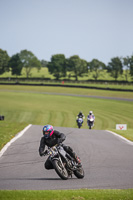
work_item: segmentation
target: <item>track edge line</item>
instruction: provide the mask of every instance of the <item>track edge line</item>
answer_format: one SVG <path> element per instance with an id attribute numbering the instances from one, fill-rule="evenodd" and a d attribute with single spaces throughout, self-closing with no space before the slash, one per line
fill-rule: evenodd
<path id="1" fill-rule="evenodd" d="M 118 134 L 114 132 L 107 130 L 105 131 L 109 132 L 114 135 L 120 138 L 125 141 L 127 141 L 125 142 L 131 145 L 133 145 L 133 142 Z"/>
<path id="2" fill-rule="evenodd" d="M 1 149 L 0 153 L 0 157 L 3 155 L 10 145 L 23 135 L 32 125 L 33 124 L 30 124 L 27 126 L 21 131 L 13 138 Z"/>

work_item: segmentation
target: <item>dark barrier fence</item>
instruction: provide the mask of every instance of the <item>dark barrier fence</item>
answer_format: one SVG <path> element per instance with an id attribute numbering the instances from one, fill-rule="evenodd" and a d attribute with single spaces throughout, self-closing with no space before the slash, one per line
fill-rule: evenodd
<path id="1" fill-rule="evenodd" d="M 46 78 L 9 78 L 11 77 L 7 78 L 8 77 L 4 78 L 5 77 L 1 78 L 0 77 L 0 81 L 6 81 L 11 82 L 9 81 L 20 82 L 20 81 L 27 82 L 34 82 L 32 81 L 41 82 L 52 82 L 50 83 L 54 82 L 61 83 L 63 81 L 67 83 L 88 83 L 86 84 L 90 83 L 105 84 L 111 84 L 109 83 L 116 84 L 125 84 L 132 85 L 133 83 L 133 81 L 130 82 L 122 80 L 123 81 L 118 80 L 120 81 L 110 80 L 94 80 L 90 79 L 86 80 L 78 80 L 78 81 L 67 79 L 58 80 L 54 79 Z"/>
<path id="2" fill-rule="evenodd" d="M 21 83 L 18 82 L 14 83 L 0 83 L 0 85 L 17 85 L 32 86 L 49 86 L 58 87 L 62 87 L 77 88 L 83 88 L 92 89 L 103 90 L 118 91 L 129 92 L 133 92 L 133 89 L 125 89 L 113 88 L 105 87 L 107 88 L 99 87 L 88 86 L 78 85 L 72 85 L 58 84 L 47 84 L 43 83 L 39 84 L 29 83 Z"/>

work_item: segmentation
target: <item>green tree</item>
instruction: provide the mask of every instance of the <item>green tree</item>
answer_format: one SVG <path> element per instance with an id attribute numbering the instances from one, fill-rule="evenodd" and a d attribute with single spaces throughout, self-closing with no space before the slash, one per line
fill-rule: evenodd
<path id="1" fill-rule="evenodd" d="M 65 77 L 66 75 L 66 60 L 64 55 L 62 54 L 55 54 L 57 55 L 53 55 L 51 58 L 51 62 L 48 63 L 47 66 L 50 73 L 54 75 L 53 76 L 58 80 L 62 77 Z"/>
<path id="2" fill-rule="evenodd" d="M 120 58 L 118 57 L 114 57 L 116 58 L 112 58 L 111 60 L 112 61 L 108 63 L 107 69 L 109 73 L 110 73 L 113 78 L 115 78 L 116 81 L 118 77 L 118 76 L 123 73 L 123 66 Z"/>
<path id="3" fill-rule="evenodd" d="M 123 66 L 125 67 L 124 72 L 125 70 L 125 75 L 124 73 L 126 80 L 127 81 L 128 81 L 128 77 L 130 73 L 130 57 L 128 56 L 126 57 L 124 57 L 123 60 Z"/>
<path id="4" fill-rule="evenodd" d="M 129 63 L 130 73 L 133 79 L 133 55 L 129 58 L 130 64 Z"/>
<path id="5" fill-rule="evenodd" d="M 38 69 L 42 68 L 41 67 L 41 63 L 37 58 L 31 51 L 23 50 L 22 50 L 19 55 L 20 59 L 23 64 L 23 66 L 25 70 L 27 78 L 31 75 L 30 73 L 31 71 L 34 67 Z"/>
<path id="6" fill-rule="evenodd" d="M 41 63 L 41 67 L 47 67 L 48 63 L 46 60 L 42 60 L 40 61 Z"/>
<path id="7" fill-rule="evenodd" d="M 73 55 L 75 56 L 71 56 L 68 60 L 67 58 L 67 67 L 68 71 L 72 71 L 74 74 L 76 82 L 78 80 L 78 76 L 80 76 L 80 78 L 83 74 L 88 72 L 87 63 L 88 62 L 82 59 L 79 59 L 81 58 L 77 55 Z"/>
<path id="8" fill-rule="evenodd" d="M 89 70 L 92 72 L 94 72 L 93 77 L 96 81 L 97 80 L 99 76 L 101 71 L 104 69 L 105 69 L 105 64 L 102 62 L 96 59 L 93 59 L 92 61 L 88 63 Z"/>
<path id="9" fill-rule="evenodd" d="M 14 55 L 10 58 L 9 63 L 9 67 L 10 67 L 12 71 L 12 75 L 21 75 L 21 73 L 23 65 L 21 61 L 18 53 Z"/>
<path id="10" fill-rule="evenodd" d="M 1 49 L 0 50 L 0 74 L 2 74 L 7 71 L 9 71 L 9 68 L 8 63 L 10 58 L 7 53 L 7 52 Z"/>

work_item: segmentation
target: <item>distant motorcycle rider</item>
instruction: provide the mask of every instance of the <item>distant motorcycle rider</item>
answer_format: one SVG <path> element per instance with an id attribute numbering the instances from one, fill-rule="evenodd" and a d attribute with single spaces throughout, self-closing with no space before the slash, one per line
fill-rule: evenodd
<path id="1" fill-rule="evenodd" d="M 45 152 L 44 149 L 45 151 L 45 146 L 51 147 L 61 143 L 66 139 L 66 135 L 65 137 L 64 133 L 60 133 L 59 131 L 55 130 L 54 130 L 52 125 L 45 125 L 43 128 L 43 137 L 41 139 L 40 143 L 39 152 L 40 156 L 42 156 L 46 154 L 47 150 Z M 62 145 L 63 147 L 66 152 L 76 161 L 79 166 L 81 165 L 81 161 L 80 160 L 77 156 L 76 154 L 71 147 L 67 146 L 63 144 Z M 48 169 L 53 169 L 53 166 L 49 158 L 49 156 L 45 163 L 45 168 Z"/>
<path id="2" fill-rule="evenodd" d="M 77 114 L 76 119 L 76 120 L 78 124 L 78 119 L 80 118 L 85 119 L 85 118 L 84 114 L 80 111 L 78 115 Z"/>
<path id="3" fill-rule="evenodd" d="M 88 119 L 91 118 L 93 118 L 94 122 L 93 120 L 93 127 L 94 125 L 95 117 L 93 113 L 93 111 L 90 111 L 87 117 L 87 122 L 88 124 Z"/>

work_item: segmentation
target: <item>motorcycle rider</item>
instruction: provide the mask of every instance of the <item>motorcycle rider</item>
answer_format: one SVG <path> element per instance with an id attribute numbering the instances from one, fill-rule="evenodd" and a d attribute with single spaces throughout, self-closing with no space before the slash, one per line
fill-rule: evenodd
<path id="1" fill-rule="evenodd" d="M 95 117 L 93 113 L 93 111 L 90 111 L 87 117 L 87 122 L 88 124 L 88 119 L 92 117 L 94 121 L 93 122 L 93 127 L 94 125 Z"/>
<path id="2" fill-rule="evenodd" d="M 78 115 L 77 114 L 76 119 L 76 120 L 78 124 L 78 119 L 80 118 L 85 119 L 85 118 L 84 114 L 80 111 Z"/>
<path id="3" fill-rule="evenodd" d="M 61 143 L 66 139 L 66 135 L 65 137 L 64 133 L 60 133 L 59 131 L 55 130 L 54 130 L 52 125 L 45 125 L 43 128 L 43 137 L 41 139 L 40 143 L 39 152 L 40 156 L 42 156 L 46 154 L 47 150 L 45 152 L 44 149 L 45 151 L 45 146 L 51 147 Z M 76 154 L 71 147 L 67 146 L 63 144 L 62 145 L 63 147 L 66 152 L 77 162 L 78 166 L 81 166 L 81 162 L 79 158 L 78 158 Z M 48 169 L 53 169 L 53 166 L 49 158 L 49 156 L 45 163 L 45 168 Z"/>

